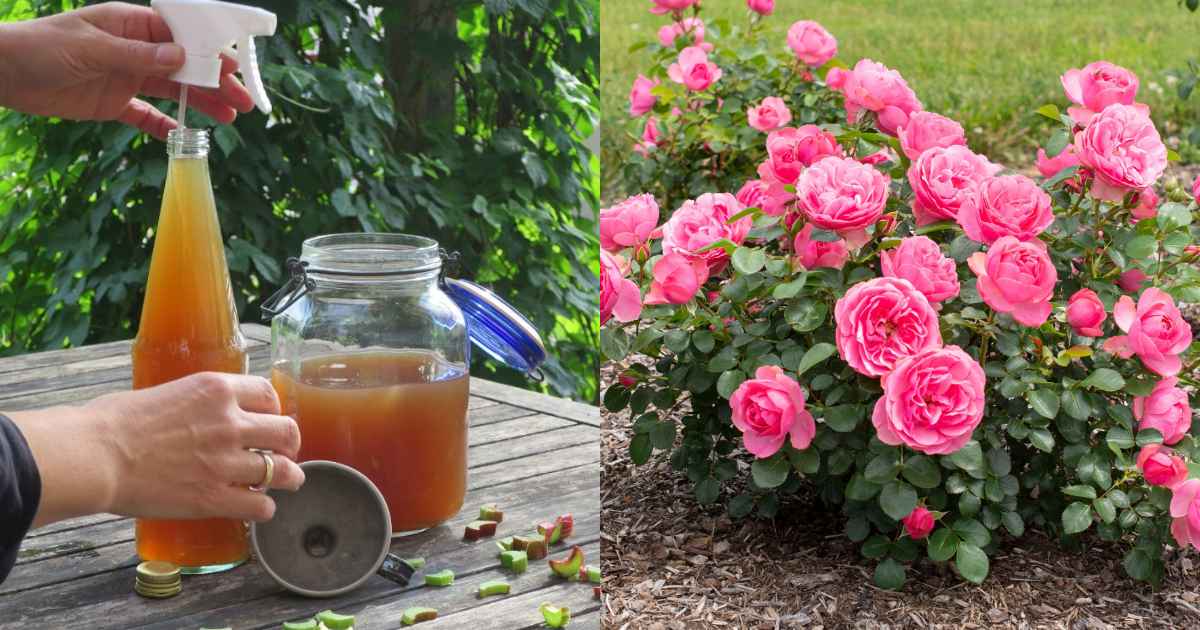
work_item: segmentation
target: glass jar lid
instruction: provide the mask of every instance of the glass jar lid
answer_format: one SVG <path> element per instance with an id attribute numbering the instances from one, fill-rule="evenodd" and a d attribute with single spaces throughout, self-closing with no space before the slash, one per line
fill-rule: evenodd
<path id="1" fill-rule="evenodd" d="M 534 376 L 541 376 L 535 371 L 546 358 L 545 348 L 539 334 L 527 318 L 495 293 L 469 280 L 443 278 L 443 289 L 459 307 L 467 321 L 467 333 L 474 345 L 484 351 L 487 355 L 509 367 Z"/>

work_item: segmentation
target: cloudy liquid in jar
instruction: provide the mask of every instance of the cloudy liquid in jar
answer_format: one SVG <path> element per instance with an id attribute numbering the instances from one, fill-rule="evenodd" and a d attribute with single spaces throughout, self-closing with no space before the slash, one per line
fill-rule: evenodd
<path id="1" fill-rule="evenodd" d="M 133 389 L 147 388 L 202 371 L 246 373 L 247 358 L 240 332 L 206 160 L 201 157 L 171 157 L 139 328 L 132 350 Z M 229 569 L 245 561 L 250 551 L 245 523 L 231 519 L 136 519 L 136 550 L 142 560 L 165 560 L 180 566 L 184 572 L 201 573 Z"/>
<path id="2" fill-rule="evenodd" d="M 299 424 L 302 441 L 300 460 L 324 459 L 346 464 L 365 474 L 380 490 L 388 504 L 394 534 L 413 533 L 440 524 L 458 513 L 466 494 L 467 474 L 469 376 L 465 366 L 449 363 L 429 352 L 383 350 L 313 357 L 300 362 L 298 377 L 283 363 L 272 369 L 272 381 L 286 410 Z"/>

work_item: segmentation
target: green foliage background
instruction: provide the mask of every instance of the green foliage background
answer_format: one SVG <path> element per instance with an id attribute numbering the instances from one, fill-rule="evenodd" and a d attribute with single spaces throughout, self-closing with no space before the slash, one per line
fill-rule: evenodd
<path id="1" fill-rule="evenodd" d="M 598 109 L 599 0 L 501 0 L 441 2 L 366 0 L 281 0 L 253 2 L 278 14 L 277 36 L 259 40 L 260 64 L 275 106 L 269 121 L 257 111 L 215 130 L 210 165 L 241 320 L 258 321 L 258 302 L 282 284 L 281 260 L 298 253 L 305 237 L 340 231 L 400 231 L 431 236 L 463 254 L 462 275 L 491 286 L 532 319 L 548 344 L 545 386 L 553 393 L 594 400 L 598 357 L 598 161 L 583 141 L 594 133 Z M 165 145 L 117 123 L 82 123 L 32 117 L 5 110 L 0 113 L 0 355 L 129 338 L 136 332 L 166 168 Z M 391 69 L 415 67 L 429 70 L 428 83 L 453 82 L 453 118 L 442 124 L 410 119 L 392 97 L 404 91 Z M 86 4 L 72 0 L 0 1 L 0 17 L 13 21 L 58 12 Z M 421 7 L 432 7 L 457 25 L 447 30 L 412 29 Z M 477 352 L 474 374 L 525 385 L 524 376 L 484 361 Z M 412 55 L 398 64 L 389 55 L 398 42 Z M 213 125 L 191 111 L 189 125 Z M 173 116 L 176 107 L 159 103 Z"/>

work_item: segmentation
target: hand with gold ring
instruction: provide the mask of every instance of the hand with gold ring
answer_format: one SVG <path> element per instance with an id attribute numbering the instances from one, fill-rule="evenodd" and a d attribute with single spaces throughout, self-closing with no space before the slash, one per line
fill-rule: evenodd
<path id="1" fill-rule="evenodd" d="M 257 521 L 269 520 L 274 515 L 274 500 L 262 489 L 298 490 L 305 476 L 295 461 L 300 447 L 300 434 L 296 421 L 282 413 L 274 387 L 263 377 L 202 372 L 151 388 L 103 396 L 80 407 L 61 407 L 8 414 L 24 434 L 36 461 L 42 481 L 42 497 L 35 524 L 99 512 L 151 518 L 190 518 L 223 517 Z"/>

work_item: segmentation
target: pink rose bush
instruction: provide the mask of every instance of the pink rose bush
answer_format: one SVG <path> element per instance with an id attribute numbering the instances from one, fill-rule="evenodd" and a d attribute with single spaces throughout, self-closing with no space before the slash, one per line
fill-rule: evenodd
<path id="1" fill-rule="evenodd" d="M 683 11 L 695 5 L 699 4 L 699 0 L 651 0 L 652 4 L 650 12 L 658 15 L 670 13 L 680 14 Z"/>
<path id="2" fill-rule="evenodd" d="M 712 51 L 712 45 L 704 41 L 705 31 L 703 21 L 693 16 L 661 27 L 658 32 L 659 41 L 663 47 L 673 47 L 677 38 L 681 36 L 686 36 L 690 38 L 693 45 L 708 51 Z"/>
<path id="3" fill-rule="evenodd" d="M 805 409 L 805 396 L 798 382 L 786 375 L 778 366 L 762 366 L 756 371 L 755 378 L 744 381 L 729 398 L 733 423 L 742 433 L 746 449 L 757 457 L 765 458 L 775 454 L 787 440 L 794 448 L 803 449 L 808 447 L 815 433 L 815 425 L 812 415 Z"/>
<path id="4" fill-rule="evenodd" d="M 1200 454 L 1189 396 L 1200 388 L 1190 326 L 1177 305 L 1200 302 L 1200 207 L 1173 183 L 1160 182 L 1167 156 L 1162 139 L 1138 102 L 1134 71 L 1102 63 L 1064 72 L 1031 69 L 1049 79 L 1062 74 L 1064 89 L 1044 136 L 1016 139 L 1035 150 L 1022 162 L 1000 165 L 968 145 L 960 120 L 928 112 L 900 74 L 875 60 L 846 57 L 826 30 L 804 22 L 769 42 L 751 0 L 744 25 L 704 34 L 712 48 L 687 54 L 653 45 L 642 93 L 662 82 L 623 135 L 646 151 L 620 153 L 619 192 L 601 213 L 601 350 L 628 377 L 604 384 L 601 400 L 627 434 L 632 463 L 661 462 L 648 474 L 688 475 L 700 503 L 723 503 L 733 518 L 770 518 L 785 505 L 795 515 L 816 495 L 863 550 L 881 588 L 898 588 L 898 579 L 931 572 L 928 564 L 951 562 L 962 579 L 978 583 L 987 577 L 985 557 L 1035 528 L 1052 538 L 1099 537 L 1126 555 L 1120 564 L 1131 577 L 1152 581 L 1165 572 L 1163 546 L 1200 546 L 1200 479 L 1187 479 Z M 688 4 L 686 16 L 669 7 L 663 25 L 701 16 L 701 4 Z M 652 141 L 643 138 L 647 111 L 659 118 Z"/>
<path id="5" fill-rule="evenodd" d="M 747 7 L 754 12 L 767 17 L 773 13 L 775 6 L 775 0 L 746 0 Z"/>
<path id="6" fill-rule="evenodd" d="M 696 46 L 686 48 L 680 52 L 677 62 L 671 65 L 668 71 L 668 75 L 672 81 L 685 85 L 689 91 L 703 91 L 721 78 L 722 72 L 720 68 L 708 60 L 708 56 L 704 49 Z"/>
<path id="7" fill-rule="evenodd" d="M 750 126 L 760 131 L 772 131 L 785 126 L 791 121 L 791 113 L 784 101 L 778 97 L 772 96 L 763 99 L 759 105 L 751 107 L 747 113 Z"/>
<path id="8" fill-rule="evenodd" d="M 651 90 L 662 82 L 658 79 L 652 80 L 640 74 L 635 81 L 631 90 L 630 99 L 629 112 L 631 116 L 641 116 L 651 111 L 657 102 L 657 97 L 652 94 Z"/>

